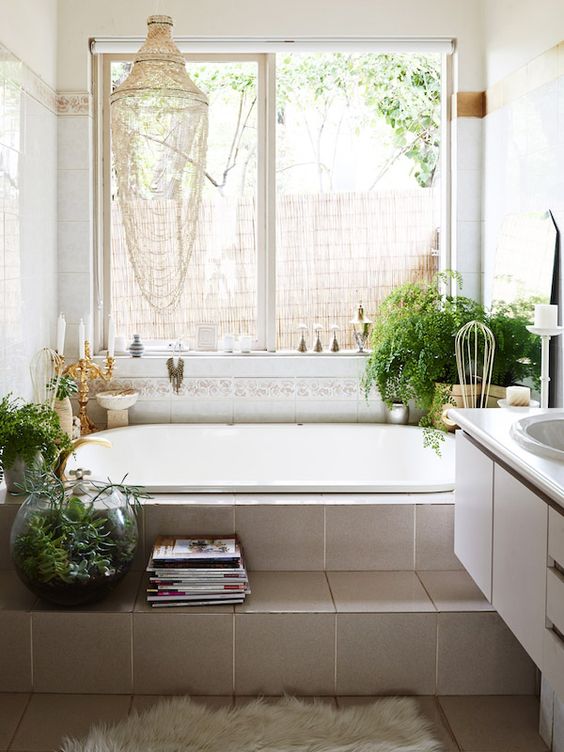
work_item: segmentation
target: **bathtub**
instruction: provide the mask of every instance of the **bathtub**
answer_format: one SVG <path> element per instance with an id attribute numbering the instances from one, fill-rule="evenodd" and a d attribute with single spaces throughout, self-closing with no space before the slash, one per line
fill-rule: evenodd
<path id="1" fill-rule="evenodd" d="M 90 469 L 93 478 L 120 481 L 127 472 L 127 483 L 144 486 L 151 493 L 384 493 L 419 493 L 446 492 L 454 490 L 454 439 L 446 435 L 441 457 L 423 446 L 422 430 L 416 427 L 375 424 L 242 424 L 231 425 L 211 424 L 167 424 L 163 425 L 142 425 L 99 432 L 92 437 L 110 440 L 112 448 L 93 445 L 81 445 L 67 463 L 67 472 L 78 467 Z"/>

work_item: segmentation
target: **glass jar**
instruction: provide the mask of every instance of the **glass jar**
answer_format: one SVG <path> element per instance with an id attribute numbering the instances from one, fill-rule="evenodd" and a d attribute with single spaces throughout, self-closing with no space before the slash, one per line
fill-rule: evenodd
<path id="1" fill-rule="evenodd" d="M 19 577 L 34 594 L 52 603 L 68 606 L 85 604 L 103 598 L 127 573 L 135 555 L 138 543 L 138 529 L 135 504 L 120 488 L 110 484 L 87 482 L 81 479 L 78 483 L 59 485 L 59 492 L 32 493 L 21 506 L 13 523 L 10 542 L 12 559 Z"/>

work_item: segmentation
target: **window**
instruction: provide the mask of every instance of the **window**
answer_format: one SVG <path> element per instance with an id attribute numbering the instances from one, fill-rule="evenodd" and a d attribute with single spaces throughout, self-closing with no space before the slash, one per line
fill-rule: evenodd
<path id="1" fill-rule="evenodd" d="M 103 84 L 102 88 L 104 173 L 102 199 L 103 216 L 104 300 L 109 301 L 119 331 L 128 336 L 138 331 L 146 341 L 165 342 L 179 339 L 193 346 L 198 323 L 216 323 L 219 334 L 251 334 L 257 349 L 295 350 L 302 322 L 311 330 L 318 324 L 327 344 L 331 325 L 338 325 L 341 348 L 354 348 L 350 321 L 360 300 L 370 315 L 384 296 L 403 281 L 428 278 L 438 269 L 438 240 L 445 211 L 444 126 L 444 55 L 438 52 L 372 52 L 308 51 L 266 53 L 186 54 L 189 73 L 210 98 L 207 168 L 198 231 L 182 298 L 176 310 L 154 311 L 138 289 L 128 257 L 118 205 L 114 198 L 107 99 L 110 92 L 129 73 L 132 55 L 103 54 Z"/>

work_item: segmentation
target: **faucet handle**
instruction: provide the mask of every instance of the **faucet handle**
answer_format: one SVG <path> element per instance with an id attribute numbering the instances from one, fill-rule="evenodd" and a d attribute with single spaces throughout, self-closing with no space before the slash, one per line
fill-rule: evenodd
<path id="1" fill-rule="evenodd" d="M 76 470 L 71 470 L 69 471 L 69 475 L 75 477 L 77 481 L 78 480 L 82 480 L 84 477 L 92 475 L 92 473 L 90 470 L 81 468 L 77 468 Z"/>

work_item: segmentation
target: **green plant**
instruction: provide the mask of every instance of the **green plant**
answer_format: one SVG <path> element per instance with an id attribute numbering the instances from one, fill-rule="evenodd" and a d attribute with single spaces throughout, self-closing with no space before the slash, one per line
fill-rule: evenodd
<path id="1" fill-rule="evenodd" d="M 527 300 L 521 300 L 511 304 L 501 303 L 495 304 L 486 322 L 494 334 L 496 346 L 492 377 L 492 383 L 504 387 L 530 380 L 535 388 L 540 388 L 540 369 L 541 347 L 540 338 L 528 332 L 526 328 L 533 320 L 535 299 L 531 298 Z"/>
<path id="2" fill-rule="evenodd" d="M 62 400 L 68 397 L 70 397 L 78 393 L 78 386 L 75 380 L 70 375 L 62 375 L 57 379 L 56 377 L 50 380 L 47 385 L 48 391 L 53 392 L 56 390 L 55 398 L 58 400 Z"/>
<path id="3" fill-rule="evenodd" d="M 136 515 L 140 498 L 149 498 L 142 489 L 124 484 L 87 482 L 88 494 L 81 483 L 70 489 L 50 470 L 39 464 L 32 467 L 26 474 L 24 489 L 29 495 L 30 510 L 25 515 L 24 523 L 16 533 L 13 542 L 13 554 L 16 565 L 27 583 L 53 588 L 66 585 L 82 585 L 110 580 L 131 563 L 137 544 L 137 527 L 135 519 L 123 514 L 122 508 L 105 502 L 116 492 L 123 495 L 125 506 L 130 506 Z"/>
<path id="4" fill-rule="evenodd" d="M 5 470 L 12 467 L 18 457 L 28 465 L 33 463 L 39 453 L 47 465 L 53 467 L 61 453 L 70 451 L 72 447 L 69 437 L 62 431 L 58 416 L 55 411 L 45 404 L 26 403 L 21 400 L 10 395 L 6 395 L 0 401 L 0 447 L 2 454 L 2 465 Z"/>
<path id="5" fill-rule="evenodd" d="M 385 402 L 402 401 L 405 405 L 412 399 L 418 408 L 428 411 L 432 407 L 436 392 L 436 383 L 452 384 L 457 382 L 454 342 L 456 333 L 463 324 L 474 319 L 483 320 L 486 313 L 480 304 L 468 298 L 441 295 L 438 283 L 450 278 L 459 279 L 455 273 L 447 272 L 429 282 L 407 283 L 394 290 L 381 304 L 375 322 L 372 338 L 372 351 L 367 363 L 363 381 L 366 394 L 375 386 Z"/>

